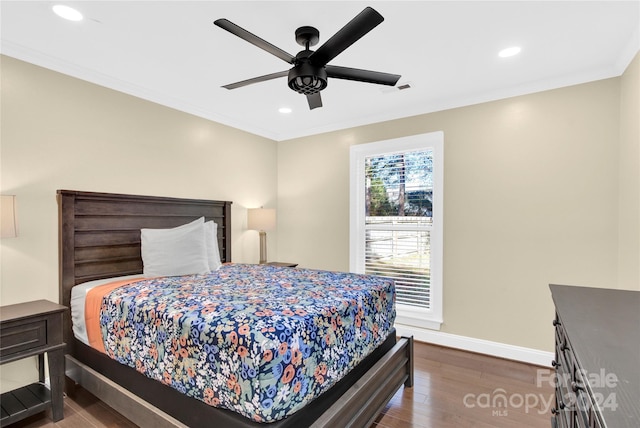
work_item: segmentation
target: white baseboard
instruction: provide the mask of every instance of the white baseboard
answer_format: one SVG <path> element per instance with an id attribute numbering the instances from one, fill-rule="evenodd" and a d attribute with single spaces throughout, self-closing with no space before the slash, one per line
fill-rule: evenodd
<path id="1" fill-rule="evenodd" d="M 549 352 L 491 341 L 446 333 L 438 331 L 398 324 L 395 324 L 396 329 L 398 336 L 413 336 L 415 340 L 434 344 L 493 356 L 538 365 L 547 367 L 551 367 L 551 362 L 555 357 L 553 352 Z"/>

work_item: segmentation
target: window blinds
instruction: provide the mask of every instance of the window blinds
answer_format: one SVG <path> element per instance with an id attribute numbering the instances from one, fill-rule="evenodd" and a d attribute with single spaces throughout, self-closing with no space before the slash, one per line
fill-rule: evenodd
<path id="1" fill-rule="evenodd" d="M 432 151 L 405 152 L 365 158 L 366 188 L 365 244 L 365 272 L 394 279 L 397 293 L 397 303 L 430 309 L 431 300 L 430 273 L 430 234 L 432 226 Z"/>

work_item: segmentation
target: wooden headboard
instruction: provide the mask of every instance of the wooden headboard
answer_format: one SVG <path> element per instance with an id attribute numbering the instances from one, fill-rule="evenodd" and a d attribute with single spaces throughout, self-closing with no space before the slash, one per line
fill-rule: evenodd
<path id="1" fill-rule="evenodd" d="M 97 279 L 141 273 L 143 268 L 140 247 L 140 228 L 168 228 L 178 226 L 204 216 L 206 221 L 213 220 L 218 224 L 218 241 L 222 263 L 231 261 L 231 202 L 176 198 L 59 190 L 57 194 L 59 210 L 59 258 L 60 302 L 70 308 L 71 288 L 80 283 Z"/>

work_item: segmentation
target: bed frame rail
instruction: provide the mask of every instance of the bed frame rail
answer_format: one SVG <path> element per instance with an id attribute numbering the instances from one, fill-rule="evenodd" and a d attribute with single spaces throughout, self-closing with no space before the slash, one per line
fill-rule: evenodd
<path id="1" fill-rule="evenodd" d="M 369 427 L 375 420 L 393 396 L 403 384 L 407 387 L 413 386 L 413 337 L 402 337 L 392 349 L 381 359 L 358 381 L 344 394 L 340 400 L 336 403 L 313 424 L 310 428 L 357 427 Z M 368 390 L 370 394 L 360 394 L 361 390 Z"/>
<path id="2" fill-rule="evenodd" d="M 310 428 L 330 428 L 341 427 L 364 428 L 369 427 L 402 385 L 409 387 L 413 386 L 413 337 L 403 337 L 352 386 L 343 394 L 341 398 L 326 411 L 312 424 Z M 132 393 L 115 382 L 71 356 L 66 355 L 66 376 L 98 397 L 108 405 L 139 426 L 150 426 L 161 428 L 186 427 L 186 425 Z"/>

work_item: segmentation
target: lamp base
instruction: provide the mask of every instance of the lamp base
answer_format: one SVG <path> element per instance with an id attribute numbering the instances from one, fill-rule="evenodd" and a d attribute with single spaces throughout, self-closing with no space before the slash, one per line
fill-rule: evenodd
<path id="1" fill-rule="evenodd" d="M 267 261 L 267 249 L 266 236 L 266 232 L 262 230 L 260 232 L 259 230 L 260 242 L 260 256 L 259 263 L 264 265 Z"/>

